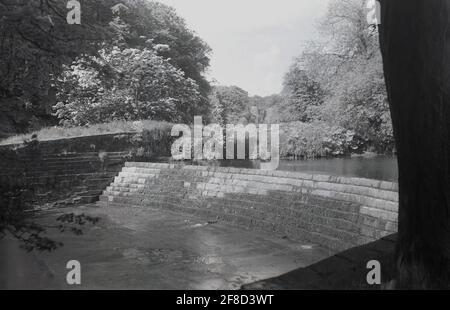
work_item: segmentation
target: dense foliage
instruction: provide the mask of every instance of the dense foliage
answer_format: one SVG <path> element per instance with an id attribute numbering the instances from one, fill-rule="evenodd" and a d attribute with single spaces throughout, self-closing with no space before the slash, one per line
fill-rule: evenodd
<path id="1" fill-rule="evenodd" d="M 323 104 L 325 95 L 321 85 L 311 77 L 310 77 L 306 71 L 301 69 L 297 64 L 294 64 L 287 73 L 284 80 L 285 94 L 284 103 L 287 108 L 284 114 L 284 120 L 288 121 L 291 120 L 299 120 L 305 122 L 311 121 L 315 118 L 314 111 Z"/>
<path id="2" fill-rule="evenodd" d="M 82 18 L 81 25 L 69 25 L 66 19 L 68 12 L 66 1 L 54 0 L 0 0 L 0 45 L 0 104 L 9 108 L 2 115 L 0 133 L 10 131 L 12 127 L 17 127 L 17 117 L 22 109 L 35 118 L 50 118 L 53 106 L 57 103 L 56 115 L 62 123 L 81 124 L 114 119 L 154 118 L 156 113 L 161 120 L 190 120 L 194 114 L 207 114 L 208 108 L 209 84 L 203 73 L 209 65 L 209 47 L 187 27 L 183 19 L 178 16 L 173 9 L 160 3 L 141 0 L 87 0 L 81 1 Z M 17 131 L 30 129 L 31 121 L 25 114 L 22 118 L 23 126 Z M 129 108 L 124 107 L 131 102 L 134 106 Z M 115 105 L 118 110 L 110 110 Z"/>
<path id="3" fill-rule="evenodd" d="M 122 49 L 115 47 L 111 49 L 101 51 L 99 57 L 80 60 L 65 71 L 58 80 L 58 96 L 60 100 L 56 106 L 57 115 L 65 124 L 76 125 L 92 124 L 116 120 L 137 120 L 148 119 L 172 121 L 192 121 L 192 108 L 197 106 L 201 100 L 201 95 L 198 86 L 193 79 L 186 78 L 183 72 L 172 65 L 165 59 L 152 50 L 144 49 Z"/>
<path id="4" fill-rule="evenodd" d="M 210 96 L 212 119 L 216 122 L 222 125 L 229 124 L 235 124 L 245 122 L 248 116 L 248 110 L 250 101 L 248 93 L 242 89 L 236 86 L 215 86 L 212 91 Z"/>
<path id="5" fill-rule="evenodd" d="M 313 42 L 303 54 L 299 56 L 286 76 L 284 92 L 287 98 L 284 103 L 288 108 L 289 115 L 284 115 L 284 119 L 292 119 L 292 113 L 297 112 L 294 119 L 319 124 L 317 128 L 330 126 L 339 127 L 354 133 L 354 138 L 364 143 L 364 150 L 379 152 L 388 152 L 393 150 L 393 135 L 382 66 L 382 61 L 379 49 L 377 29 L 375 25 L 369 25 L 366 20 L 368 12 L 364 2 L 356 0 L 332 1 L 320 27 L 325 39 L 321 42 Z"/>
<path id="6" fill-rule="evenodd" d="M 83 16 L 81 25 L 68 25 L 66 18 L 69 11 L 66 7 L 67 2 L 59 0 L 0 0 L 0 124 L 0 136 L 26 131 L 47 124 L 52 124 L 52 106 L 55 102 L 54 93 L 51 87 L 53 78 L 61 73 L 64 64 L 68 64 L 77 57 L 83 54 L 94 54 L 100 43 L 109 40 L 112 34 L 109 25 L 112 15 L 110 7 L 114 5 L 115 0 L 83 0 Z"/>
<path id="7" fill-rule="evenodd" d="M 281 127 L 281 157 L 293 157 L 297 159 L 311 159 L 323 157 L 333 157 L 346 155 L 360 152 L 364 146 L 361 140 L 356 136 L 355 132 L 336 125 L 332 125 L 318 121 L 309 122 L 309 123 L 297 121 L 295 122 L 283 123 Z"/>
<path id="8" fill-rule="evenodd" d="M 304 52 L 295 60 L 284 79 L 284 87 L 281 97 L 272 97 L 272 106 L 266 105 L 267 98 L 260 98 L 253 103 L 265 111 L 266 121 L 297 124 L 297 127 L 287 124 L 290 129 L 286 131 L 288 145 L 282 144 L 283 154 L 305 157 L 314 157 L 334 155 L 343 155 L 356 152 L 370 151 L 380 153 L 391 152 L 395 146 L 384 80 L 381 56 L 379 50 L 377 27 L 366 22 L 368 10 L 362 0 L 336 0 L 331 2 L 327 13 L 320 25 L 321 39 L 309 43 Z M 351 136 L 351 146 L 346 148 Z M 334 135 L 335 131 L 343 134 Z M 330 138 L 334 142 L 330 145 Z"/>
<path id="9" fill-rule="evenodd" d="M 111 25 L 115 33 L 113 41 L 100 50 L 95 57 L 89 56 L 80 57 L 64 71 L 57 84 L 58 92 L 57 116 L 64 123 L 79 125 L 115 120 L 137 120 L 148 119 L 185 122 L 192 122 L 194 115 L 207 113 L 208 109 L 207 96 L 209 92 L 209 85 L 202 74 L 209 64 L 209 47 L 189 30 L 182 19 L 169 7 L 155 2 L 139 1 L 131 1 L 123 5 L 117 5 L 112 8 L 113 18 Z"/>
<path id="10" fill-rule="evenodd" d="M 47 93 L 53 77 L 61 72 L 63 64 L 69 63 L 76 57 L 82 54 L 95 52 L 98 43 L 109 38 L 108 23 L 112 16 L 108 7 L 113 6 L 114 0 L 88 1 L 83 1 L 83 24 L 75 26 L 68 24 L 66 18 L 68 12 L 65 1 L 53 0 L 0 0 L 0 11 L 0 93 L 1 97 L 16 96 L 34 102 L 38 97 Z"/>

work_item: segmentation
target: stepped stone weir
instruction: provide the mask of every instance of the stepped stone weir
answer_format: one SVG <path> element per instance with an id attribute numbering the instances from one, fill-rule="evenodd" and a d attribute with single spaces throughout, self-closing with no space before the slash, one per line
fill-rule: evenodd
<path id="1" fill-rule="evenodd" d="M 209 221 L 222 221 L 245 228 L 268 231 L 297 240 L 309 241 L 336 252 L 374 241 L 397 231 L 398 188 L 396 183 L 382 181 L 315 174 L 233 168 L 196 166 L 177 164 L 147 163 L 126 162 L 124 168 L 100 197 L 99 206 L 131 206 L 166 210 L 197 215 Z"/>
<path id="2" fill-rule="evenodd" d="M 96 202 L 106 186 L 110 183 L 121 169 L 129 152 L 114 152 L 104 153 L 103 157 L 97 152 L 86 152 L 82 153 L 52 154 L 44 154 L 35 159 L 29 155 L 19 156 L 13 160 L 4 159 L 0 164 L 2 171 L 0 174 L 0 183 L 7 184 L 14 180 L 24 176 L 28 188 L 33 190 L 37 199 L 43 203 L 47 202 L 64 201 L 69 204 L 88 203 Z"/>

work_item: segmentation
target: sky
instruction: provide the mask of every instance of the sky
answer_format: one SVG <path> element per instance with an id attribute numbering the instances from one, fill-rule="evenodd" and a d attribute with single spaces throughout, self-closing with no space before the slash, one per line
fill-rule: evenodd
<path id="1" fill-rule="evenodd" d="M 233 85 L 238 86 L 247 91 L 252 95 L 265 96 L 281 92 L 283 78 L 294 58 L 300 54 L 306 42 L 318 36 L 316 28 L 318 19 L 325 14 L 329 0 L 157 0 L 175 8 L 178 14 L 185 19 L 189 28 L 193 30 L 212 48 L 211 61 L 211 66 L 208 73 L 208 78 L 221 85 Z"/>

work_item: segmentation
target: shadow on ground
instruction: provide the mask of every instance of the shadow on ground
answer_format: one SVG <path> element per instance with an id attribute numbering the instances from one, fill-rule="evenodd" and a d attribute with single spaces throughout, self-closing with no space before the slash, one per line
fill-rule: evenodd
<path id="1" fill-rule="evenodd" d="M 381 263 L 381 275 L 383 283 L 390 282 L 394 273 L 393 256 L 395 245 L 396 235 L 391 235 L 372 243 L 353 248 L 335 255 L 309 266 L 300 268 L 277 277 L 242 286 L 243 290 L 308 290 L 312 289 L 335 290 L 366 289 L 380 289 L 381 285 L 369 285 L 367 282 L 367 275 L 370 270 L 366 268 L 368 262 L 375 259 Z"/>

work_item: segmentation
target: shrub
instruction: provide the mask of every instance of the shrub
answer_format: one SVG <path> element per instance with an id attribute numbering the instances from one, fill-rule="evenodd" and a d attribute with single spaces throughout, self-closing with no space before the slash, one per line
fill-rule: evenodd
<path id="1" fill-rule="evenodd" d="M 352 153 L 356 153 L 361 151 L 362 145 L 361 141 L 354 132 L 339 126 L 334 126 L 327 123 L 321 122 L 306 123 L 300 122 L 284 123 L 281 127 L 280 155 L 283 157 L 295 157 L 307 159 L 325 157 L 332 157 L 348 155 Z"/>
<path id="2" fill-rule="evenodd" d="M 176 68 L 165 59 L 157 55 L 154 51 L 147 49 L 120 49 L 116 47 L 109 50 L 100 51 L 101 58 L 80 59 L 64 72 L 58 80 L 58 102 L 55 107 L 56 113 L 62 124 L 69 125 L 83 125 L 116 120 L 136 120 L 147 119 L 167 121 L 186 121 L 191 118 L 190 111 L 191 107 L 198 105 L 201 99 L 199 88 L 195 81 L 185 77 L 184 72 Z"/>

